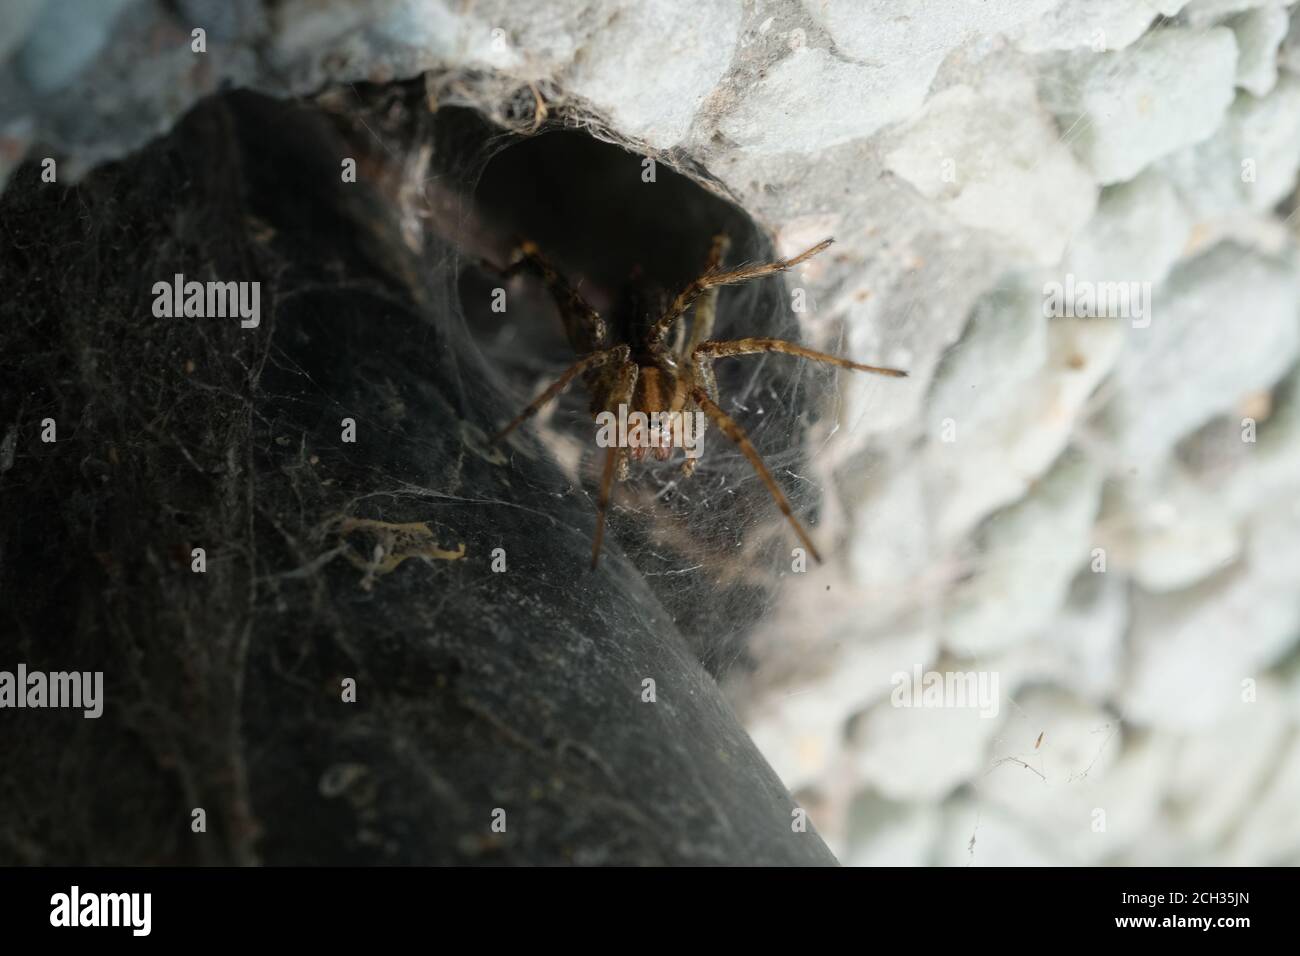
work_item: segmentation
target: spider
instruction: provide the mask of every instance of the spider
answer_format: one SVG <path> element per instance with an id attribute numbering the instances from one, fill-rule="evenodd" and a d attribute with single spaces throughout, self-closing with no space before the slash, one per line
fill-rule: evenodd
<path id="1" fill-rule="evenodd" d="M 530 240 L 519 243 L 512 265 L 492 270 L 507 278 L 526 271 L 537 275 L 547 286 L 561 313 L 567 338 L 578 359 L 490 440 L 498 444 L 581 375 L 591 397 L 591 414 L 624 410 L 653 413 L 702 411 L 744 454 L 807 551 L 820 563 L 821 556 L 743 428 L 720 407 L 713 365 L 718 358 L 777 352 L 843 368 L 905 378 L 907 371 L 861 364 L 780 339 L 751 337 L 729 340 L 711 340 L 719 289 L 786 271 L 825 251 L 835 240 L 829 237 L 794 257 L 722 270 L 722 262 L 730 243 L 727 235 L 715 235 L 702 273 L 683 288 L 667 307 L 651 308 L 634 283 L 629 283 L 608 321 L 592 308 Z M 600 481 L 591 568 L 598 567 L 613 479 L 627 480 L 630 460 L 641 460 L 650 447 L 658 459 L 667 460 L 672 452 L 656 435 L 654 441 L 607 448 Z M 687 456 L 682 467 L 683 476 L 690 477 L 699 459 Z M 685 317 L 692 304 L 696 307 L 687 333 Z"/>

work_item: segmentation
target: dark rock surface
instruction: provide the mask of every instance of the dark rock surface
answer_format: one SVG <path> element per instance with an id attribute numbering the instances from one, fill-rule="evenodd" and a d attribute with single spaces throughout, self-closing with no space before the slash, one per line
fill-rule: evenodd
<path id="1" fill-rule="evenodd" d="M 105 714 L 95 721 L 68 710 L 0 710 L 0 863 L 654 863 L 803 864 L 835 862 L 816 833 L 791 830 L 793 803 L 637 570 L 613 550 L 595 575 L 587 571 L 593 513 L 547 456 L 489 451 L 480 432 L 510 415 L 453 305 L 455 270 L 427 268 L 437 249 L 412 250 L 393 211 L 387 175 L 414 151 L 419 136 L 363 159 L 361 184 L 340 184 L 339 156 L 357 154 L 352 121 L 314 105 L 235 94 L 205 102 L 164 139 L 70 187 L 41 183 L 35 163 L 16 172 L 1 202 L 0 432 L 14 431 L 12 463 L 0 461 L 0 666 L 105 672 Z M 179 272 L 188 279 L 261 282 L 261 325 L 245 330 L 236 318 L 155 318 L 152 287 Z M 191 571 L 192 548 L 206 549 L 206 573 Z M 42 419 L 57 422 L 57 442 L 40 441 Z M 191 832 L 192 810 L 206 810 L 207 833 Z M 341 442 L 343 418 L 356 420 L 357 442 Z M 492 549 L 505 548 L 507 571 L 492 571 Z M 356 680 L 356 703 L 341 700 L 344 679 Z M 492 830 L 495 809 L 505 810 L 505 833 Z M 656 701 L 643 701 L 643 680 L 654 680 Z"/>

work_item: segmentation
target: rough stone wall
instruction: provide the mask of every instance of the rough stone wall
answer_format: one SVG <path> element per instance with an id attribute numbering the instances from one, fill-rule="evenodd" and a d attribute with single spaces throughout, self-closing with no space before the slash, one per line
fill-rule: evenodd
<path id="1" fill-rule="evenodd" d="M 909 368 L 906 383 L 843 377 L 833 398 L 835 427 L 812 463 L 824 495 L 819 534 L 840 544 L 829 566 L 792 578 L 753 643 L 762 665 L 732 688 L 756 741 L 845 863 L 1294 862 L 1300 859 L 1300 667 L 1300 388 L 1294 195 L 1300 158 L 1300 15 L 1271 0 L 947 0 L 940 2 L 621 0 L 520 4 L 503 0 L 284 0 L 277 2 L 29 0 L 10 4 L 0 28 L 0 161 L 10 168 L 37 143 L 80 172 L 158 135 L 201 95 L 232 83 L 282 95 L 315 91 L 329 81 L 386 81 L 438 70 L 430 101 L 474 105 L 500 120 L 523 126 L 534 100 L 583 118 L 600 134 L 682 168 L 735 199 L 791 254 L 829 233 L 837 247 L 799 277 L 816 294 L 807 337 L 834 338 L 856 359 Z M 998 674 L 1000 712 L 891 707 L 892 675 L 914 669 Z M 1045 318 L 1046 287 L 1145 282 L 1148 307 L 1119 319 Z M 210 53 L 196 59 L 187 42 L 192 25 L 207 29 Z"/>

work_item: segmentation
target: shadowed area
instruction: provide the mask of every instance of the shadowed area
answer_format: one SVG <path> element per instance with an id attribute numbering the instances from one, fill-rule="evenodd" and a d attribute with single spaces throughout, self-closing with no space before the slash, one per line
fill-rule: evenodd
<path id="1" fill-rule="evenodd" d="M 586 574 L 592 509 L 546 456 L 500 456 L 482 444 L 482 432 L 511 409 L 457 315 L 454 255 L 433 235 L 412 247 L 393 200 L 404 161 L 430 140 L 427 117 L 385 108 L 363 117 L 239 94 L 204 103 L 167 138 L 71 187 L 41 185 L 36 166 L 22 168 L 0 201 L 0 265 L 8 292 L 0 325 L 0 429 L 16 431 L 14 460 L 0 475 L 0 665 L 105 672 L 104 717 L 54 710 L 5 711 L 0 788 L 0 863 L 833 863 L 818 835 L 791 829 L 793 804 L 650 589 L 626 558 L 609 552 L 598 574 Z M 189 279 L 261 282 L 261 326 L 243 330 L 236 318 L 155 318 L 152 285 L 178 273 Z M 359 183 L 339 181 L 343 156 L 359 157 Z M 59 440 L 42 444 L 39 422 L 54 418 Z M 193 548 L 206 549 L 206 572 L 191 571 Z M 194 808 L 206 811 L 207 832 L 191 832 Z M 343 442 L 344 418 L 355 421 L 356 442 Z M 342 701 L 344 680 L 355 680 L 356 702 Z M 492 830 L 494 810 L 505 810 L 505 832 Z M 495 548 L 504 549 L 505 571 L 492 570 Z"/>

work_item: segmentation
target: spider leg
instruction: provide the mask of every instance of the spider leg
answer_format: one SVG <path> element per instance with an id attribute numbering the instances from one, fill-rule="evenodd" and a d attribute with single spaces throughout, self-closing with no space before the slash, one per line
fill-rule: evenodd
<path id="1" fill-rule="evenodd" d="M 503 439 L 526 420 L 537 413 L 541 407 L 554 398 L 579 374 L 590 369 L 612 362 L 626 363 L 630 355 L 630 348 L 626 345 L 620 345 L 612 348 L 590 353 L 580 358 L 561 374 L 559 378 L 536 398 L 518 415 L 491 439 L 491 443 L 495 444 Z"/>
<path id="2" fill-rule="evenodd" d="M 689 339 L 680 334 L 683 330 L 683 325 L 679 323 L 677 327 L 679 333 L 673 350 L 681 364 L 691 363 L 695 372 L 695 380 L 703 385 L 707 394 L 717 403 L 717 391 L 710 361 L 695 361 L 694 353 L 698 345 L 711 334 L 716 318 L 718 291 L 717 287 L 704 291 L 696 304 Z M 705 274 L 717 272 L 730 246 L 730 240 L 726 233 L 720 232 L 714 236 L 709 255 L 705 265 Z M 680 472 L 684 478 L 692 477 L 698 464 L 698 457 L 686 456 Z M 701 419 L 696 437 L 697 447 L 702 443 L 706 428 L 705 419 Z M 683 409 L 683 414 L 691 414 L 695 411 L 693 402 Z"/>
<path id="3" fill-rule="evenodd" d="M 626 477 L 628 448 L 614 444 L 607 449 L 602 473 L 597 506 L 596 525 L 594 534 L 591 566 L 593 570 L 597 567 L 603 541 L 607 511 L 612 491 L 612 486 L 616 471 L 620 480 Z M 635 362 L 625 361 L 618 371 L 619 378 L 612 392 L 608 410 L 616 414 L 619 404 L 630 404 L 640 370 Z"/>
<path id="4" fill-rule="evenodd" d="M 833 239 L 828 238 L 793 258 L 745 266 L 726 272 L 711 271 L 693 280 L 673 301 L 665 313 L 657 321 L 648 334 L 647 345 L 650 352 L 665 361 L 671 361 L 663 346 L 663 338 L 699 296 L 710 289 L 740 283 L 790 269 L 823 251 L 833 243 Z"/>
<path id="5" fill-rule="evenodd" d="M 692 387 L 692 397 L 697 404 L 740 449 L 755 470 L 780 509 L 790 523 L 799 539 L 816 561 L 820 563 L 822 559 L 811 539 L 795 516 L 789 503 L 742 427 L 713 401 L 699 385 Z"/>
<path id="6" fill-rule="evenodd" d="M 695 355 L 713 358 L 771 352 L 779 352 L 845 368 L 895 377 L 907 377 L 908 373 L 903 370 L 861 364 L 840 357 L 809 349 L 784 340 L 771 338 L 744 338 L 735 340 L 702 342 L 695 349 Z"/>
<path id="7" fill-rule="evenodd" d="M 606 512 L 611 494 L 612 485 L 616 463 L 620 449 L 614 445 L 606 449 L 606 455 L 601 477 L 600 490 L 600 496 L 598 500 L 596 524 L 593 540 L 593 545 L 591 567 L 593 571 L 597 568 L 599 555 L 603 542 Z"/>
<path id="8" fill-rule="evenodd" d="M 689 455 L 686 456 L 681 467 L 681 474 L 685 479 L 693 476 L 699 462 L 704 436 L 706 431 L 705 420 L 697 422 L 694 438 L 697 454 L 693 457 Z M 693 400 L 680 412 L 683 416 L 693 414 L 697 411 L 696 404 Z"/>
<path id="9" fill-rule="evenodd" d="M 720 401 L 711 357 L 698 351 L 698 346 L 691 356 L 692 382 L 703 389 L 704 393 L 716 404 Z M 688 456 L 683 463 L 682 470 L 683 477 L 692 477 L 698 464 L 698 456 L 694 458 Z M 701 448 L 706 430 L 707 415 L 705 420 L 700 421 L 696 439 L 697 448 Z M 683 413 L 690 414 L 697 410 L 698 405 L 692 396 Z"/>
<path id="10" fill-rule="evenodd" d="M 608 328 L 603 318 L 559 272 L 533 241 L 523 240 L 517 247 L 520 257 L 506 268 L 490 267 L 506 280 L 526 271 L 538 276 L 547 287 L 559 310 L 570 345 L 578 353 L 608 347 Z"/>
<path id="11" fill-rule="evenodd" d="M 673 340 L 672 344 L 668 347 L 670 353 L 676 357 L 680 361 L 682 355 L 689 354 L 689 350 L 686 345 L 686 327 L 685 323 L 678 323 L 675 328 Z"/>
<path id="12" fill-rule="evenodd" d="M 719 288 L 714 287 L 702 293 L 695 307 L 694 318 L 691 324 L 690 336 L 683 347 L 678 350 L 678 357 L 680 361 L 686 362 L 699 344 L 708 339 L 712 332 L 716 317 L 716 310 Z M 725 232 L 714 236 L 709 256 L 706 262 L 705 274 L 715 273 L 720 269 L 722 261 L 731 243 Z"/>

